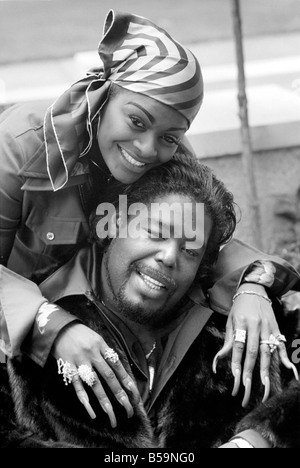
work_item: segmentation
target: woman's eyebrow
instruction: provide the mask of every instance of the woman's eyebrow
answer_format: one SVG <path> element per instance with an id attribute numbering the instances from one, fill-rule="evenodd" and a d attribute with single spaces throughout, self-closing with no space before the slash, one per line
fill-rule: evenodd
<path id="1" fill-rule="evenodd" d="M 144 107 L 137 103 L 132 101 L 130 101 L 126 103 L 134 106 L 141 110 L 141 111 L 145 113 L 149 120 L 152 124 L 155 123 L 155 119 Z M 179 130 L 185 131 L 188 129 L 184 127 L 183 128 L 177 127 L 179 128 L 174 127 L 174 128 L 167 129 L 170 131 L 181 131 Z"/>
<path id="2" fill-rule="evenodd" d="M 132 101 L 130 101 L 126 104 L 130 104 L 138 108 L 143 112 L 144 112 L 152 124 L 153 123 L 155 122 L 155 118 L 142 106 L 139 104 Z"/>

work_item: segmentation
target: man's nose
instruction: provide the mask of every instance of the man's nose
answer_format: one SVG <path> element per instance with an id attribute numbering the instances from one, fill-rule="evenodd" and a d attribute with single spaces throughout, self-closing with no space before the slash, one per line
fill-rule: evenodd
<path id="1" fill-rule="evenodd" d="M 178 260 L 178 248 L 177 244 L 174 239 L 170 238 L 172 239 L 167 239 L 161 242 L 161 245 L 159 250 L 156 256 L 156 260 L 163 263 L 166 267 L 170 268 L 174 268 L 177 266 Z"/>
<path id="2" fill-rule="evenodd" d="M 151 162 L 157 159 L 158 154 L 157 145 L 157 141 L 155 135 L 154 135 L 150 133 L 143 133 L 145 134 L 141 134 L 139 138 L 135 141 L 135 146 L 139 152 L 139 156 L 146 162 Z"/>

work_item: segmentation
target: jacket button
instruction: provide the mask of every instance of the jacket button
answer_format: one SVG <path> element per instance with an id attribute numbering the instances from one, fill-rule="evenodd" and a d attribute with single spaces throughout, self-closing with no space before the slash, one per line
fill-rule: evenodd
<path id="1" fill-rule="evenodd" d="M 54 240 L 55 236 L 53 232 L 48 232 L 46 236 L 49 241 L 50 241 Z"/>

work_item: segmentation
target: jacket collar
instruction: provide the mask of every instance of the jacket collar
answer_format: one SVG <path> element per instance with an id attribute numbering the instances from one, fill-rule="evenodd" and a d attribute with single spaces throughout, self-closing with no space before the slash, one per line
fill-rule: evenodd
<path id="1" fill-rule="evenodd" d="M 30 160 L 26 162 L 17 175 L 27 178 L 22 187 L 22 190 L 31 191 L 43 190 L 44 191 L 54 191 L 50 181 L 47 169 L 45 144 L 42 142 Z M 72 170 L 68 183 L 64 186 L 67 187 L 81 184 L 87 181 L 89 171 L 88 163 L 86 158 L 81 158 L 81 160 L 77 162 Z"/>
<path id="2" fill-rule="evenodd" d="M 100 269 L 97 270 L 98 262 L 94 261 L 96 257 L 96 245 L 94 244 L 82 248 L 76 255 L 72 257 L 70 261 L 57 270 L 39 285 L 43 295 L 51 302 L 55 302 L 65 297 L 73 295 L 87 295 L 92 293 L 97 296 L 98 286 L 100 279 Z"/>

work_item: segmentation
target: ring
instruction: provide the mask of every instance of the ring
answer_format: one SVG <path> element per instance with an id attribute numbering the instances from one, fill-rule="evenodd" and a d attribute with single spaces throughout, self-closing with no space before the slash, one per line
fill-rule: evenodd
<path id="1" fill-rule="evenodd" d="M 118 354 L 111 348 L 107 348 L 104 354 L 104 359 L 109 361 L 114 364 L 118 362 L 119 358 Z"/>
<path id="2" fill-rule="evenodd" d="M 72 369 L 71 365 L 68 361 L 64 362 L 61 357 L 57 360 L 58 370 L 58 374 L 62 374 L 63 375 L 63 379 L 65 383 L 65 385 L 67 385 L 72 382 L 73 377 L 77 374 L 77 371 L 74 369 Z"/>
<path id="3" fill-rule="evenodd" d="M 276 338 L 280 343 L 280 341 L 284 342 L 288 342 L 287 341 L 284 335 L 282 334 L 278 334 L 276 337 Z"/>
<path id="4" fill-rule="evenodd" d="M 276 350 L 280 343 L 280 342 L 272 333 L 269 338 L 269 340 L 264 340 L 260 341 L 260 344 L 267 344 L 269 346 L 271 354 Z"/>
<path id="5" fill-rule="evenodd" d="M 244 343 L 245 345 L 246 341 L 246 337 L 247 333 L 246 330 L 240 329 L 236 329 L 234 333 L 234 341 Z"/>
<path id="6" fill-rule="evenodd" d="M 78 374 L 82 381 L 86 383 L 88 385 L 92 387 L 96 382 L 96 373 L 93 371 L 91 366 L 83 364 L 78 367 Z"/>

